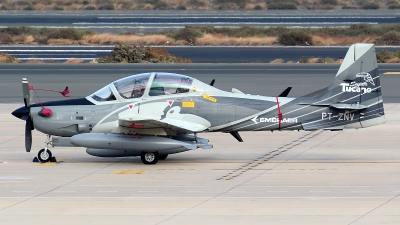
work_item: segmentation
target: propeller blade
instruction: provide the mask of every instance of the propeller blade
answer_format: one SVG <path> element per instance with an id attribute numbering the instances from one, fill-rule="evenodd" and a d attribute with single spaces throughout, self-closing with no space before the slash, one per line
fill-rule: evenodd
<path id="1" fill-rule="evenodd" d="M 29 120 L 26 121 L 25 134 L 25 143 L 26 151 L 29 152 L 30 152 L 32 144 L 32 128 L 33 130 L 32 122 Z"/>
<path id="2" fill-rule="evenodd" d="M 29 86 L 28 82 L 26 78 L 23 78 L 22 81 L 22 87 L 24 102 L 26 107 L 29 107 L 30 105 L 31 99 L 30 95 Z"/>

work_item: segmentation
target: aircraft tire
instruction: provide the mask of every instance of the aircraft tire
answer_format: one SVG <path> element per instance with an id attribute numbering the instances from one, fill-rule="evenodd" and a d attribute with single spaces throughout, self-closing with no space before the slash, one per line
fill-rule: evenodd
<path id="1" fill-rule="evenodd" d="M 158 152 L 142 152 L 141 155 L 141 161 L 145 164 L 155 164 L 157 163 L 159 159 L 159 155 Z"/>
<path id="2" fill-rule="evenodd" d="M 44 149 L 41 149 L 38 153 L 38 158 L 41 163 L 45 163 L 50 161 L 52 157 L 52 154 L 50 150 L 47 150 L 47 154 L 44 154 Z"/>
<path id="3" fill-rule="evenodd" d="M 159 160 L 165 160 L 168 156 L 168 154 L 163 154 L 161 155 L 160 153 L 159 158 Z"/>

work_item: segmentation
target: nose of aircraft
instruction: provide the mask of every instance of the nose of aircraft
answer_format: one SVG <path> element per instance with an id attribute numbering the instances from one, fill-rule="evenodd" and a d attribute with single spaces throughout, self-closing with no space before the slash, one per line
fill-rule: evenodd
<path id="1" fill-rule="evenodd" d="M 25 106 L 23 106 L 17 109 L 12 112 L 12 115 L 22 120 L 27 120 L 29 118 L 30 108 Z"/>

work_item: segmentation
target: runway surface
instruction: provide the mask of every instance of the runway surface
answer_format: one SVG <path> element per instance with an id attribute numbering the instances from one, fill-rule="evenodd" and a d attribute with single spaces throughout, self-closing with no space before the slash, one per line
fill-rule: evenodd
<path id="1" fill-rule="evenodd" d="M 265 27 L 287 26 L 288 27 L 309 27 L 313 28 L 324 27 L 347 27 L 352 24 L 359 23 L 379 24 L 392 23 L 398 23 L 400 19 L 398 14 L 399 10 L 285 10 L 252 10 L 248 11 L 220 10 L 211 11 L 199 10 L 195 11 L 187 10 L 145 10 L 123 11 L 111 11 L 107 10 L 101 11 L 84 10 L 78 11 L 30 11 L 2 11 L 0 18 L 1 22 L 1 27 L 16 26 L 23 26 L 55 28 L 60 28 L 73 27 L 79 29 L 91 29 L 100 32 L 108 32 L 119 33 L 128 31 L 140 33 L 145 32 L 166 31 L 182 28 L 186 26 L 199 26 L 212 25 L 216 27 L 240 27 L 246 25 Z"/>
<path id="2" fill-rule="evenodd" d="M 282 59 L 286 62 L 290 61 L 297 62 L 303 56 L 310 58 L 314 57 L 331 58 L 335 60 L 345 56 L 349 46 L 325 46 L 321 47 L 317 46 L 255 46 L 251 47 L 247 46 L 151 46 L 155 48 L 166 48 L 169 53 L 173 55 L 189 59 L 194 63 L 268 63 L 276 59 Z M 5 52 L 16 57 L 22 61 L 35 60 L 46 60 L 58 62 L 64 62 L 71 58 L 79 58 L 88 61 L 111 54 L 114 46 L 50 46 L 20 45 L 4 46 L 0 46 L 0 52 Z M 400 51 L 400 46 L 377 46 L 376 49 L 379 52 L 384 50 L 389 51 Z"/>
<path id="3" fill-rule="evenodd" d="M 36 88 L 63 90 L 67 86 L 71 89 L 71 97 L 75 98 L 88 96 L 106 85 L 116 80 L 130 75 L 147 72 L 167 72 L 183 74 L 196 78 L 208 84 L 216 78 L 215 87 L 227 91 L 237 88 L 245 93 L 272 96 L 276 96 L 289 86 L 293 88 L 288 96 L 293 97 L 302 96 L 330 85 L 339 68 L 340 64 L 0 64 L 0 103 L 22 103 L 21 79 L 26 78 Z M 400 66 L 395 64 L 379 64 L 383 97 L 385 103 L 400 102 L 400 92 L 398 86 L 400 82 L 400 75 L 383 75 L 387 72 L 400 72 Z M 37 92 L 42 101 L 66 99 L 57 93 Z"/>
<path id="4" fill-rule="evenodd" d="M 201 137 L 209 138 L 214 146 L 212 150 L 196 150 L 171 156 L 155 165 L 143 165 L 138 158 L 98 158 L 87 155 L 83 148 L 55 148 L 51 150 L 58 159 L 58 163 L 37 164 L 30 161 L 43 146 L 44 135 L 34 131 L 32 152 L 26 153 L 23 144 L 24 122 L 15 118 L 9 113 L 21 104 L 0 104 L 0 224 L 107 224 L 297 224 L 314 225 L 327 224 L 352 224 L 356 225 L 385 224 L 397 225 L 400 220 L 400 153 L 398 149 L 400 128 L 400 104 L 385 104 L 386 124 L 365 129 L 334 132 L 329 131 L 301 132 L 242 132 L 244 143 L 239 143 L 228 134 L 216 133 L 200 134 Z M 270 157 L 258 166 L 244 169 L 235 177 L 227 178 L 230 174 L 261 157 Z M 275 150 L 288 148 L 279 155 L 272 155 Z M 298 145 L 291 148 L 285 147 L 297 141 Z"/>

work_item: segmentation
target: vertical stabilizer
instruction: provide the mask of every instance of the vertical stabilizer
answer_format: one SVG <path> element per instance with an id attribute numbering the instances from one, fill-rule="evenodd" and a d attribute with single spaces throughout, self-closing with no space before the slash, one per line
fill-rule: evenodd
<path id="1" fill-rule="evenodd" d="M 381 87 L 376 56 L 375 47 L 373 44 L 354 44 L 349 49 L 334 79 L 333 83 L 329 86 L 327 95 L 323 96 L 332 104 L 356 105 L 363 109 L 359 111 L 360 115 L 360 123 L 362 127 L 370 126 L 382 123 L 385 121 L 384 116 Z"/>

